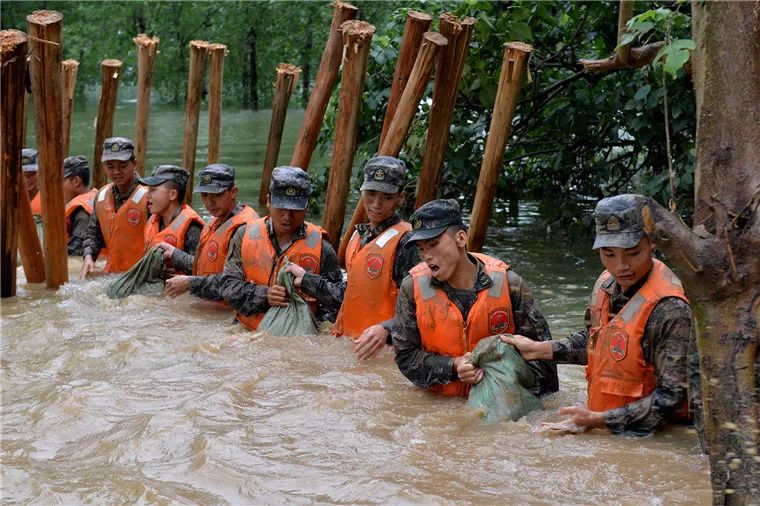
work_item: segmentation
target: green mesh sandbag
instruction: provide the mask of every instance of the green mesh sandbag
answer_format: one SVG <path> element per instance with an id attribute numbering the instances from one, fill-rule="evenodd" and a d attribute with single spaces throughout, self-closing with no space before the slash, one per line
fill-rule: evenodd
<path id="1" fill-rule="evenodd" d="M 504 419 L 517 420 L 531 411 L 542 408 L 540 401 L 529 389 L 533 387 L 535 379 L 529 365 L 512 345 L 506 344 L 497 336 L 491 336 L 479 341 L 472 353 L 472 363 L 484 370 L 484 376 L 481 382 L 472 386 L 469 395 L 468 404 L 480 410 L 481 417 L 489 421 Z"/>
<path id="2" fill-rule="evenodd" d="M 291 263 L 286 259 L 277 276 L 277 284 L 285 287 L 291 302 L 286 306 L 273 306 L 269 309 L 260 323 L 257 330 L 277 336 L 297 336 L 314 335 L 318 332 L 310 310 L 306 302 L 296 290 L 294 286 L 294 276 L 284 269 Z"/>
<path id="3" fill-rule="evenodd" d="M 154 247 L 149 250 L 131 269 L 120 275 L 106 287 L 105 292 L 109 298 L 124 298 L 134 293 L 145 294 L 162 292 L 164 285 L 164 280 L 168 278 L 168 274 L 164 266 L 163 259 L 163 254 L 160 248 Z"/>

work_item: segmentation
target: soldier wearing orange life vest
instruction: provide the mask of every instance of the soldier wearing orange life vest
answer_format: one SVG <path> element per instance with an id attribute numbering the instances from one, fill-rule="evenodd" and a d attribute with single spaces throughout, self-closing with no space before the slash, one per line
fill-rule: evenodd
<path id="1" fill-rule="evenodd" d="M 41 195 L 39 189 L 39 167 L 37 161 L 38 153 L 36 149 L 28 148 L 22 149 L 22 169 L 24 177 L 24 186 L 27 192 L 31 209 L 36 220 L 40 220 L 42 216 L 41 201 Z"/>
<path id="2" fill-rule="evenodd" d="M 171 256 L 171 261 L 177 270 L 183 272 L 192 272 L 192 275 L 177 275 L 166 280 L 166 294 L 172 298 L 188 291 L 195 296 L 211 301 L 222 301 L 222 273 L 232 237 L 239 227 L 259 218 L 255 210 L 249 206 L 237 202 L 238 189 L 235 185 L 235 169 L 225 164 L 213 164 L 204 168 L 199 174 L 199 184 L 193 193 L 200 193 L 205 206 L 212 218 L 210 222 L 206 224 L 201 232 L 199 245 L 193 256 L 179 249 L 175 249 Z"/>
<path id="3" fill-rule="evenodd" d="M 67 244 L 68 255 L 82 256 L 90 218 L 93 211 L 95 198 L 97 194 L 97 189 L 89 187 L 90 177 L 90 171 L 87 159 L 80 155 L 65 158 L 63 164 L 63 181 L 62 185 L 65 203 L 65 213 L 68 237 Z"/>
<path id="4" fill-rule="evenodd" d="M 417 248 L 404 248 L 412 226 L 398 216 L 397 210 L 404 200 L 403 186 L 406 175 L 406 167 L 403 161 L 389 156 L 378 156 L 369 160 L 364 166 L 364 180 L 361 188 L 361 202 L 367 212 L 369 223 L 359 224 L 350 240 L 346 252 L 346 264 L 347 280 L 331 283 L 323 276 L 305 272 L 303 268 L 293 264 L 287 269 L 295 275 L 295 285 L 327 307 L 340 308 L 334 331 L 336 335 L 345 335 L 355 340 L 354 353 L 360 361 L 371 358 L 386 345 L 390 345 L 390 332 L 397 294 L 402 281 L 410 269 L 420 262 Z"/>
<path id="5" fill-rule="evenodd" d="M 557 424 L 546 424 L 551 429 L 574 431 L 604 426 L 614 433 L 648 435 L 668 422 L 682 420 L 687 412 L 687 395 L 690 404 L 699 404 L 698 363 L 691 310 L 680 281 L 662 262 L 653 258 L 654 246 L 644 231 L 640 212 L 646 200 L 643 196 L 629 194 L 601 199 L 594 212 L 597 236 L 593 247 L 600 250 L 600 258 L 605 270 L 594 285 L 586 315 L 586 329 L 564 339 L 547 343 L 534 343 L 518 335 L 502 337 L 504 341 L 517 346 L 525 359 L 534 358 L 585 365 L 588 385 L 588 407 L 561 408 L 560 413 L 570 415 L 568 419 Z"/>
<path id="6" fill-rule="evenodd" d="M 151 213 L 144 231 L 144 252 L 156 247 L 163 250 L 164 263 L 169 268 L 176 268 L 171 262 L 171 257 L 175 250 L 181 250 L 191 255 L 195 253 L 204 223 L 198 214 L 191 207 L 184 203 L 189 173 L 180 167 L 172 165 L 160 165 L 155 167 L 150 176 L 141 178 L 140 183 L 148 187 L 148 208 Z"/>
<path id="7" fill-rule="evenodd" d="M 276 167 L 272 173 L 267 203 L 270 215 L 239 227 L 233 236 L 222 276 L 222 294 L 225 301 L 235 310 L 238 321 L 254 331 L 270 306 L 286 306 L 289 300 L 285 287 L 274 284 L 285 257 L 310 272 L 318 273 L 335 282 L 341 279 L 342 275 L 335 252 L 323 236 L 324 232 L 320 227 L 304 221 L 311 187 L 310 176 L 298 167 Z M 334 312 L 305 296 L 318 321 L 335 320 Z"/>
<path id="8" fill-rule="evenodd" d="M 113 137 L 105 140 L 101 159 L 111 182 L 99 190 L 95 200 L 95 206 L 89 222 L 87 236 L 84 242 L 83 254 L 84 258 L 80 278 L 84 279 L 95 270 L 95 262 L 101 250 L 105 248 L 109 251 L 104 271 L 118 273 L 128 271 L 144 254 L 144 231 L 148 218 L 147 197 L 148 189 L 140 185 L 135 167 L 134 146 L 131 140 L 123 137 Z"/>
<path id="9" fill-rule="evenodd" d="M 467 253 L 467 234 L 457 202 L 453 200 L 435 200 L 420 207 L 410 218 L 414 230 L 407 243 L 418 246 L 422 262 L 412 269 L 403 282 L 398 296 L 392 330 L 392 336 L 398 368 L 416 386 L 449 396 L 467 396 L 469 385 L 482 381 L 483 371 L 470 363 L 470 353 L 482 338 L 507 332 L 519 332 L 536 341 L 549 341 L 551 337 L 548 327 L 524 281 L 504 262 L 488 255 Z M 556 366 L 543 361 L 531 361 L 530 366 L 535 378 L 533 393 L 539 395 L 559 390 Z"/>

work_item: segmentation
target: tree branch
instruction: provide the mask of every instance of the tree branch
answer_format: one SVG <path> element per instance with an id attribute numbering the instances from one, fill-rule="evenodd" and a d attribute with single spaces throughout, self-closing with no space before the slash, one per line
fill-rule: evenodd
<path id="1" fill-rule="evenodd" d="M 601 60 L 580 60 L 579 63 L 587 73 L 598 73 L 615 71 L 626 68 L 630 69 L 642 67 L 651 63 L 660 49 L 666 44 L 665 41 L 658 41 L 641 47 L 631 48 L 629 60 L 626 64 L 619 59 L 617 54 Z"/>

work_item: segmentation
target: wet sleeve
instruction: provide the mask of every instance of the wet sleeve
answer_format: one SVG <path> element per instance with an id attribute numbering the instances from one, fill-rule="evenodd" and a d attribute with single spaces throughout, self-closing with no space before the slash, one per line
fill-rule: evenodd
<path id="1" fill-rule="evenodd" d="M 189 226 L 185 236 L 183 251 L 187 253 L 192 257 L 194 255 L 199 243 L 202 229 L 202 225 L 194 222 Z M 193 268 L 191 266 L 190 270 Z"/>
<path id="2" fill-rule="evenodd" d="M 403 280 L 409 273 L 409 270 L 421 262 L 418 248 L 413 244 L 406 246 L 410 235 L 407 231 L 399 241 L 395 256 L 393 267 L 393 280 L 399 288 Z"/>
<path id="3" fill-rule="evenodd" d="M 516 333 L 535 341 L 551 341 L 552 339 L 548 324 L 531 293 L 529 287 L 519 275 L 510 269 L 507 272 L 510 295 L 515 323 Z M 558 377 L 556 364 L 550 361 L 535 360 L 527 362 L 533 371 L 536 382 L 532 392 L 536 395 L 542 395 L 558 391 L 559 387 Z"/>
<path id="4" fill-rule="evenodd" d="M 655 390 L 648 396 L 618 408 L 606 411 L 603 415 L 606 425 L 614 433 L 625 433 L 635 435 L 649 435 L 677 415 L 682 410 L 687 397 L 688 380 L 687 375 L 689 346 L 692 329 L 692 317 L 690 308 L 686 302 L 677 298 L 667 298 L 660 301 L 653 311 L 646 325 L 644 339 L 652 343 L 656 381 Z"/>
<path id="5" fill-rule="evenodd" d="M 90 216 L 87 212 L 80 208 L 71 216 L 71 224 L 69 236 L 67 243 L 67 247 L 68 255 L 77 256 L 82 256 L 84 249 L 84 242 L 87 237 L 90 218 Z"/>
<path id="6" fill-rule="evenodd" d="M 229 251 L 221 277 L 222 297 L 234 309 L 245 316 L 249 316 L 256 313 L 264 313 L 270 308 L 267 299 L 268 286 L 246 281 L 241 254 L 243 238 L 246 232 L 247 226 L 241 226 L 235 233 L 230 243 Z"/>
<path id="7" fill-rule="evenodd" d="M 555 363 L 583 365 L 587 365 L 587 348 L 589 336 L 590 320 L 590 308 L 587 306 L 584 319 L 586 328 L 563 339 L 557 340 L 553 340 L 551 344 L 553 353 L 553 357 L 552 361 Z"/>
<path id="8" fill-rule="evenodd" d="M 91 256 L 93 260 L 97 260 L 98 255 L 105 246 L 105 243 L 95 209 L 93 211 L 88 222 L 86 237 L 83 242 L 83 257 L 89 255 Z"/>
<path id="9" fill-rule="evenodd" d="M 330 243 L 322 239 L 322 250 L 320 264 L 320 277 L 324 279 L 326 284 L 334 286 L 342 284 L 343 276 L 339 264 L 337 255 Z M 334 322 L 337 316 L 337 313 L 340 307 L 340 302 L 336 305 L 334 300 L 329 304 L 323 304 L 317 296 L 318 304 L 316 317 L 318 321 L 327 321 Z M 342 292 L 339 299 L 342 303 Z"/>
<path id="10" fill-rule="evenodd" d="M 342 278 L 337 281 L 332 281 L 323 276 L 306 272 L 301 283 L 301 290 L 308 295 L 316 299 L 320 305 L 329 310 L 336 312 L 340 309 L 343 299 L 347 284 Z"/>
<path id="11" fill-rule="evenodd" d="M 192 268 L 194 260 L 193 255 L 185 251 L 178 248 L 175 248 L 172 254 L 171 261 L 174 269 L 178 271 L 188 275 L 192 273 Z"/>
<path id="12" fill-rule="evenodd" d="M 205 276 L 192 276 L 190 282 L 190 293 L 202 299 L 214 301 L 223 301 L 222 290 L 222 273 Z"/>
<path id="13" fill-rule="evenodd" d="M 445 384 L 458 379 L 453 369 L 454 359 L 425 351 L 422 347 L 420 335 L 416 320 L 416 304 L 414 298 L 412 278 L 408 276 L 402 283 L 396 303 L 396 312 L 393 320 L 391 337 L 395 351 L 395 361 L 401 373 L 415 385 L 421 388 L 425 388 L 438 384 Z"/>

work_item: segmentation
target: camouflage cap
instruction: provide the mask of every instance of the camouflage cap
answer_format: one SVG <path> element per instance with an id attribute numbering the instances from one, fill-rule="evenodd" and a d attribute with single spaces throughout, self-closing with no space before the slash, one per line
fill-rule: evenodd
<path id="1" fill-rule="evenodd" d="M 308 199 L 312 189 L 310 176 L 301 168 L 289 166 L 275 167 L 272 172 L 269 190 L 271 204 L 274 208 L 296 210 L 305 210 L 308 204 Z"/>
<path id="2" fill-rule="evenodd" d="M 123 137 L 113 137 L 105 139 L 104 143 L 104 147 L 101 159 L 102 163 L 109 160 L 115 160 L 126 161 L 134 158 L 134 144 L 130 139 Z"/>
<path id="3" fill-rule="evenodd" d="M 388 156 L 379 156 L 369 159 L 364 168 L 364 181 L 359 191 L 370 190 L 374 190 L 389 194 L 397 193 L 401 191 L 405 183 L 406 173 L 406 168 L 405 164 L 402 160 Z"/>
<path id="4" fill-rule="evenodd" d="M 63 179 L 75 176 L 85 177 L 89 179 L 90 169 L 86 157 L 79 155 L 64 158 L 63 165 Z"/>
<path id="5" fill-rule="evenodd" d="M 596 225 L 596 238 L 592 249 L 598 249 L 603 247 L 616 248 L 630 248 L 636 246 L 645 234 L 641 215 L 641 211 L 646 201 L 645 196 L 634 194 L 624 194 L 605 198 L 599 201 L 594 211 L 594 217 Z"/>
<path id="6" fill-rule="evenodd" d="M 441 235 L 449 226 L 465 226 L 463 222 L 459 205 L 455 199 L 440 199 L 426 203 L 415 211 L 410 218 L 413 230 L 408 240 L 407 244 L 417 241 L 431 239 Z"/>
<path id="7" fill-rule="evenodd" d="M 30 148 L 23 148 L 21 154 L 21 158 L 22 170 L 25 172 L 37 172 L 38 170 L 37 157 L 38 153 L 36 149 Z"/>
<path id="8" fill-rule="evenodd" d="M 230 188 L 235 187 L 235 173 L 234 168 L 225 164 L 211 164 L 202 169 L 199 174 L 199 183 L 193 193 L 221 193 Z"/>
<path id="9" fill-rule="evenodd" d="M 150 176 L 138 179 L 141 184 L 149 186 L 157 186 L 170 181 L 175 183 L 182 188 L 186 187 L 189 177 L 189 173 L 183 168 L 173 165 L 160 165 L 155 167 Z"/>

